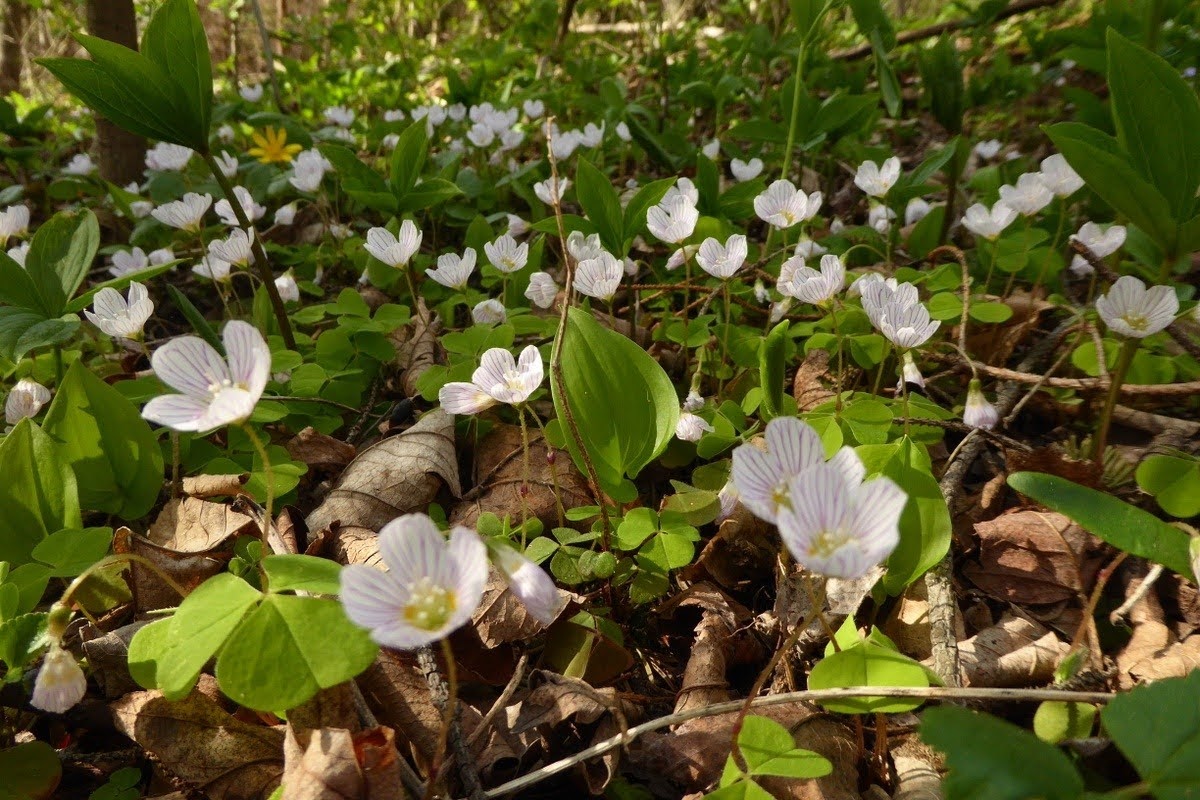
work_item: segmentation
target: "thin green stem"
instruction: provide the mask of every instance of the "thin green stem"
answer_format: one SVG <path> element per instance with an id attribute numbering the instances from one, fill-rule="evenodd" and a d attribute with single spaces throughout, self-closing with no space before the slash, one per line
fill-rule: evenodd
<path id="1" fill-rule="evenodd" d="M 803 86 L 803 79 L 806 51 L 806 43 L 802 40 L 798 48 L 794 71 L 794 81 L 790 119 L 782 166 L 780 175 L 781 179 L 787 179 L 790 172 L 792 159 L 799 119 L 800 100 Z"/>
<path id="2" fill-rule="evenodd" d="M 62 348 L 60 344 L 55 344 L 53 348 L 56 378 L 56 385 L 61 385 L 64 377 L 64 366 Z"/>
<path id="3" fill-rule="evenodd" d="M 251 442 L 262 463 L 266 481 L 266 500 L 264 508 L 264 517 L 261 529 L 262 539 L 262 554 L 264 558 L 271 553 L 269 538 L 269 533 L 272 528 L 274 495 L 275 487 L 274 476 L 268 452 L 261 439 L 249 424 L 243 423 L 241 427 Z"/>
<path id="4" fill-rule="evenodd" d="M 1092 457 L 1097 467 L 1102 467 L 1112 415 L 1120 393 L 1120 389 L 1139 345 L 1139 340 L 1132 338 L 1127 338 L 1122 344 L 1115 367 L 1110 377 L 1110 388 L 1098 422 L 1094 443 Z M 1103 352 L 1098 355 L 1103 358 Z"/>
<path id="5" fill-rule="evenodd" d="M 458 698 L 457 671 L 453 652 L 448 638 L 443 638 L 440 642 L 446 669 L 447 697 L 437 743 L 429 773 L 429 777 L 424 794 L 424 800 L 432 800 L 440 778 L 440 773 L 451 728 L 454 724 L 457 713 Z"/>
<path id="6" fill-rule="evenodd" d="M 94 563 L 78 576 L 68 585 L 59 602 L 63 606 L 69 608 L 74 594 L 87 579 L 101 570 L 111 565 L 124 562 L 140 564 L 148 569 L 173 590 L 182 597 L 187 597 L 188 590 L 184 588 L 152 561 L 140 555 L 132 553 L 120 553 L 107 556 Z"/>
<path id="7" fill-rule="evenodd" d="M 529 413 L 542 435 L 545 452 L 551 468 L 551 475 L 558 519 L 558 524 L 560 528 L 565 525 L 565 509 L 561 497 L 557 471 L 557 457 L 543 424 L 536 412 L 530 409 Z"/>

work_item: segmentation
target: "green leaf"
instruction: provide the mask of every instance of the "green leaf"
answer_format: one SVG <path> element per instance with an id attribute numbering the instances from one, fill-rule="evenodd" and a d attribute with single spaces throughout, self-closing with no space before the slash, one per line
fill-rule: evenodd
<path id="1" fill-rule="evenodd" d="M 1056 476 L 1034 472 L 1018 472 L 1007 477 L 1010 486 L 1047 507 L 1069 517 L 1085 529 L 1123 551 L 1161 564 L 1184 576 L 1190 575 L 1189 536 L 1180 529 L 1166 523 L 1149 513 L 1105 493 L 1081 486 Z"/>
<path id="2" fill-rule="evenodd" d="M 81 528 L 82 524 L 75 477 L 69 465 L 64 462 L 54 441 L 29 419 L 22 419 L 0 444 L 0 464 L 4 464 L 5 478 L 0 484 L 0 559 L 19 566 L 29 561 L 33 548 L 49 534 L 67 528 Z"/>
<path id="3" fill-rule="evenodd" d="M 623 217 L 622 229 L 627 240 L 631 240 L 637 234 L 642 232 L 645 226 L 646 215 L 649 208 L 659 203 L 668 190 L 675 182 L 675 178 L 664 178 L 642 186 L 634 195 L 624 210 Z M 614 256 L 623 257 L 628 253 L 628 248 L 624 242 L 620 253 L 613 251 Z"/>
<path id="4" fill-rule="evenodd" d="M 1003 302 L 989 301 L 991 302 L 974 303 L 969 306 L 969 314 L 972 319 L 985 323 L 1003 323 L 1013 316 L 1013 308 Z"/>
<path id="5" fill-rule="evenodd" d="M 391 159 L 390 180 L 392 190 L 396 197 L 403 197 L 415 187 L 423 167 L 428 153 L 428 138 L 423 120 L 408 127 L 399 137 Z"/>
<path id="6" fill-rule="evenodd" d="M 108 553 L 113 537 L 113 528 L 104 527 L 100 528 L 68 529 L 53 533 L 35 546 L 32 552 L 33 558 L 51 567 L 50 577 L 73 577 L 79 575 L 102 558 Z"/>
<path id="7" fill-rule="evenodd" d="M 275 593 L 286 591 L 305 591 L 313 593 L 335 595 L 340 592 L 339 578 L 342 565 L 330 560 L 301 554 L 270 555 L 262 561 L 261 565 L 268 581 L 268 591 Z"/>
<path id="8" fill-rule="evenodd" d="M 870 37 L 876 68 L 876 74 L 879 82 L 880 92 L 889 116 L 894 118 L 898 116 L 902 106 L 902 99 L 900 83 L 895 72 L 888 58 L 887 51 L 882 39 L 882 33 L 877 30 L 871 32 Z"/>
<path id="9" fill-rule="evenodd" d="M 1091 735 L 1097 711 L 1094 705 L 1084 703 L 1051 701 L 1040 703 L 1033 720 L 1033 729 L 1038 738 L 1050 744 L 1057 744 L 1069 739 L 1084 739 Z"/>
<path id="10" fill-rule="evenodd" d="M 600 325 L 585 311 L 573 307 L 568 313 L 567 328 L 555 347 L 561 354 L 562 383 L 566 393 L 564 397 L 557 380 L 551 379 L 554 405 L 560 420 L 570 413 L 579 429 L 583 444 L 595 467 L 602 487 L 607 492 L 618 492 L 624 476 L 634 477 L 664 450 L 673 436 L 679 412 L 679 404 L 672 383 L 657 361 L 629 339 Z M 567 444 L 577 465 L 584 470 L 583 460 L 573 436 L 567 436 Z"/>
<path id="11" fill-rule="evenodd" d="M 759 355 L 759 382 L 763 392 L 761 410 L 762 417 L 766 422 L 782 413 L 785 376 L 789 322 L 785 320 L 776 325 L 763 341 Z"/>
<path id="12" fill-rule="evenodd" d="M 618 196 L 608 179 L 595 167 L 586 160 L 580 159 L 577 166 L 576 179 L 576 196 L 588 218 L 594 224 L 604 246 L 611 253 L 616 254 L 622 251 L 624 242 L 623 215 Z"/>
<path id="13" fill-rule="evenodd" d="M 72 314 L 57 318 L 47 318 L 39 311 L 32 311 L 11 307 L 0 307 L 0 355 L 13 362 L 17 361 L 25 354 L 34 349 L 60 344 L 72 338 L 78 330 L 80 322 L 77 316 Z"/>
<path id="14" fill-rule="evenodd" d="M 50 315 L 49 306 L 39 292 L 38 287 L 25 269 L 5 253 L 0 252 L 0 302 L 21 309 L 36 312 L 41 318 Z"/>
<path id="15" fill-rule="evenodd" d="M 42 741 L 28 741 L 0 751 L 0 800 L 47 800 L 53 796 L 61 778 L 62 770 L 60 759 L 54 748 Z"/>
<path id="16" fill-rule="evenodd" d="M 370 208 L 388 214 L 397 213 L 399 206 L 389 184 L 376 172 L 358 159 L 352 151 L 341 145 L 326 143 L 318 145 L 318 149 L 324 157 L 330 161 L 338 175 L 343 189 L 350 197 Z"/>
<path id="17" fill-rule="evenodd" d="M 1196 797 L 1200 787 L 1200 672 L 1193 672 L 1186 677 L 1163 680 L 1137 687 L 1128 693 L 1117 695 L 1101 713 L 1104 727 L 1118 747 L 1149 785 L 1150 793 L 1160 800 L 1183 800 Z"/>
<path id="18" fill-rule="evenodd" d="M 0 623 L 0 662 L 6 666 L 8 671 L 3 682 L 11 682 L 17 679 L 26 667 L 46 644 L 45 635 L 47 615 L 26 613 L 6 620 Z"/>
<path id="19" fill-rule="evenodd" d="M 881 45 L 885 51 L 893 49 L 896 43 L 896 35 L 890 19 L 879 0 L 848 0 L 854 18 L 862 35 L 869 40 L 874 34 L 878 34 Z"/>
<path id="20" fill-rule="evenodd" d="M 737 740 L 738 746 L 752 776 L 775 776 L 802 779 L 821 777 L 832 773 L 832 764 L 825 758 L 813 752 L 796 747 L 792 733 L 782 725 L 767 717 L 751 715 L 746 717 Z M 727 775 L 732 765 L 736 775 L 736 766 L 731 758 L 724 769 Z M 727 782 L 723 775 L 722 784 Z"/>
<path id="21" fill-rule="evenodd" d="M 943 785 L 947 800 L 1026 800 L 1037 797 L 1046 800 L 1076 800 L 1084 795 L 1083 781 L 1067 757 L 1029 732 L 996 718 L 954 706 L 942 706 L 924 711 L 920 734 L 922 740 L 946 754 L 949 771 Z"/>
<path id="22" fill-rule="evenodd" d="M 1137 468 L 1136 479 L 1140 488 L 1153 496 L 1164 511 L 1174 517 L 1187 518 L 1200 514 L 1200 461 L 1194 458 L 1187 458 L 1158 454 L 1153 454 L 1145 458 Z"/>
<path id="23" fill-rule="evenodd" d="M 1175 68 L 1157 55 L 1130 41 L 1111 28 L 1107 31 L 1108 75 L 1112 113 L 1119 140 L 1135 169 L 1161 192 L 1171 210 L 1174 220 L 1181 223 L 1191 218 L 1200 181 L 1200 100 Z"/>
<path id="24" fill-rule="evenodd" d="M 223 692 L 235 701 L 250 708 L 267 711 L 284 711 L 300 705 L 319 691 L 350 680 L 364 670 L 374 661 L 378 648 L 366 631 L 350 622 L 338 601 L 317 598 L 271 594 L 242 622 L 218 658 L 216 676 Z"/>
<path id="25" fill-rule="evenodd" d="M 97 251 L 100 239 L 99 226 L 94 214 L 87 209 L 76 213 L 61 212 L 40 226 L 30 242 L 30 248 L 26 258 L 26 270 L 33 281 L 43 302 L 47 317 L 57 317 L 67 311 L 67 305 L 86 276 Z"/>
<path id="26" fill-rule="evenodd" d="M 819 25 L 829 5 L 829 0 L 789 0 L 792 20 L 802 39 L 808 39 Z"/>
<path id="27" fill-rule="evenodd" d="M 949 550 L 952 536 L 952 524 L 949 510 L 939 485 L 927 468 L 919 465 L 918 446 L 906 438 L 895 457 L 882 468 L 881 474 L 895 481 L 909 496 L 900 520 L 900 542 L 887 561 L 887 571 L 883 580 L 884 589 L 892 596 L 899 594 L 941 560 Z"/>
<path id="28" fill-rule="evenodd" d="M 157 501 L 164 479 L 164 463 L 161 449 L 152 430 L 133 403 L 97 376 L 80 361 L 75 361 L 68 370 L 48 410 L 44 424 L 44 431 L 57 441 L 75 473 L 82 507 L 134 520 L 147 514 Z"/>
<path id="29" fill-rule="evenodd" d="M 417 185 L 400 200 L 397 208 L 397 212 L 422 211 L 461 194 L 462 190 L 455 184 L 442 178 L 430 178 Z"/>
<path id="30" fill-rule="evenodd" d="M 178 259 L 151 267 L 91 285 L 83 292 L 67 303 L 66 312 L 77 313 L 92 305 L 95 295 L 105 288 L 112 288 L 118 291 L 123 291 L 130 283 L 137 282 L 145 283 L 157 276 L 175 268 L 182 261 Z M 168 284 L 168 289 L 176 288 Z"/>
<path id="31" fill-rule="evenodd" d="M 194 0 L 167 0 L 155 13 L 142 35 L 142 53 L 165 73 L 185 102 L 181 104 L 189 113 L 188 121 L 192 134 L 206 145 L 210 125 L 213 89 L 212 66 L 206 34 Z"/>
<path id="32" fill-rule="evenodd" d="M 816 664 L 809 677 L 808 688 L 815 689 L 884 686 L 893 687 L 898 686 L 929 687 L 929 678 L 924 666 L 891 648 L 882 645 L 872 636 L 840 651 L 828 655 Z M 858 714 L 867 713 L 896 713 L 911 710 L 921 705 L 921 701 L 881 697 L 865 697 L 823 701 L 820 705 L 836 713 Z"/>

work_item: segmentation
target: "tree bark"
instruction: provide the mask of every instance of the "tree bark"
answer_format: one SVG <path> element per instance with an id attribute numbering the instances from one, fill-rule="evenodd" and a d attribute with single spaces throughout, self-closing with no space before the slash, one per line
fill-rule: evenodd
<path id="1" fill-rule="evenodd" d="M 30 15 L 30 9 L 24 0 L 7 0 L 4 7 L 3 37 L 0 41 L 0 95 L 21 90 L 21 79 L 24 59 L 23 42 Z"/>
<path id="2" fill-rule="evenodd" d="M 104 179 L 120 185 L 139 180 L 143 170 L 146 145 L 144 138 L 128 132 L 97 115 L 96 120 L 96 152 L 100 174 Z M 133 0 L 87 0 L 87 23 L 90 34 L 136 50 L 138 46 L 136 19 Z"/>

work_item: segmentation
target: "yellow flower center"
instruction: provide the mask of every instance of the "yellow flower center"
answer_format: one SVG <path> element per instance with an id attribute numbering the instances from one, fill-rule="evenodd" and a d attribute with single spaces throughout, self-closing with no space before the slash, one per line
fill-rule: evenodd
<path id="1" fill-rule="evenodd" d="M 1149 321 L 1145 316 L 1132 313 L 1129 313 L 1120 318 L 1132 329 L 1138 331 L 1146 330 L 1149 326 Z"/>
<path id="2" fill-rule="evenodd" d="M 411 590 L 409 602 L 402 611 L 404 620 L 415 627 L 428 631 L 438 631 L 446 625 L 456 608 L 456 600 L 454 592 L 446 587 L 435 584 L 427 577 L 417 582 Z"/>
<path id="3" fill-rule="evenodd" d="M 821 531 L 812 541 L 808 550 L 812 555 L 823 558 L 828 558 L 848 542 L 850 538 L 844 530 L 839 529 L 834 531 Z"/>

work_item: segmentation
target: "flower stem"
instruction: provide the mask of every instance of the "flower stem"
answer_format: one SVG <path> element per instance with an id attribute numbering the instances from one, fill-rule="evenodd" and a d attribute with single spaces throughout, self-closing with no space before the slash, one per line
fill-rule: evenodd
<path id="1" fill-rule="evenodd" d="M 274 476 L 268 453 L 261 439 L 249 424 L 243 423 L 241 427 L 251 442 L 262 463 L 266 481 L 266 498 L 263 522 L 261 527 L 262 541 L 262 552 L 261 557 L 266 558 L 271 552 L 269 537 L 272 526 L 272 518 L 274 498 Z"/>
<path id="2" fill-rule="evenodd" d="M 142 556 L 132 553 L 120 553 L 107 556 L 94 563 L 86 569 L 70 583 L 64 592 L 59 602 L 63 606 L 70 607 L 74 594 L 86 580 L 97 572 L 111 565 L 124 562 L 140 564 L 151 571 L 181 597 L 185 597 L 190 593 L 152 561 Z"/>
<path id="3" fill-rule="evenodd" d="M 1097 427 L 1092 454 L 1094 462 L 1098 468 L 1102 468 L 1112 416 L 1121 387 L 1138 347 L 1139 341 L 1130 337 L 1123 342 L 1115 367 L 1111 375 L 1109 391 Z M 1097 357 L 1103 358 L 1104 354 L 1100 352 Z"/>
<path id="4" fill-rule="evenodd" d="M 443 712 L 443 719 L 429 772 L 429 776 L 424 795 L 424 800 L 432 800 L 440 778 L 440 769 L 445 757 L 445 753 L 452 726 L 456 725 L 458 708 L 457 691 L 457 672 L 453 652 L 448 639 L 444 638 L 440 642 L 445 663 L 447 695 Z"/>

